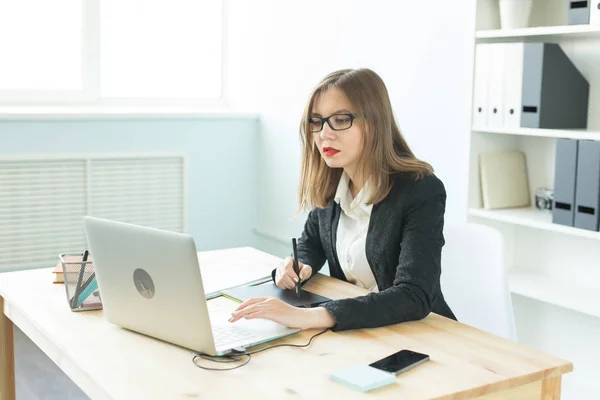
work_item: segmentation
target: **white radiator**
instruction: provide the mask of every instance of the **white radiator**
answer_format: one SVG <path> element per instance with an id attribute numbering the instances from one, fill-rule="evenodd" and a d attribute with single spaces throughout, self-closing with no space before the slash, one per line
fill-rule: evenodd
<path id="1" fill-rule="evenodd" d="M 0 159 L 0 270 L 8 270 L 55 266 L 59 253 L 80 252 L 87 248 L 82 216 L 88 215 L 178 232 L 186 231 L 186 186 L 184 157 L 175 155 L 91 156 L 53 158 L 29 157 Z"/>

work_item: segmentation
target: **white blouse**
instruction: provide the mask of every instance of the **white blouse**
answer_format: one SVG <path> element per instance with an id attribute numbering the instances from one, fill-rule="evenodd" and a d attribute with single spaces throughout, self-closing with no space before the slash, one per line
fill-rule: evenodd
<path id="1" fill-rule="evenodd" d="M 349 184 L 350 180 L 345 171 L 341 176 L 335 196 L 334 201 L 340 205 L 342 211 L 340 217 L 337 232 L 336 249 L 339 262 L 346 277 L 349 282 L 373 292 L 378 292 L 376 281 L 366 257 L 366 238 L 372 209 L 372 205 L 364 204 L 369 197 L 368 181 L 353 200 Z"/>

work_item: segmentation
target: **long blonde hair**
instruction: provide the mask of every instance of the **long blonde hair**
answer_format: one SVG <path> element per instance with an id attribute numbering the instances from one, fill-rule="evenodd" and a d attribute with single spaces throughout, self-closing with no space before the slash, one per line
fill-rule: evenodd
<path id="1" fill-rule="evenodd" d="M 314 144 L 313 133 L 310 132 L 308 122 L 316 98 L 331 88 L 336 88 L 342 92 L 355 109 L 357 120 L 363 127 L 363 150 L 357 164 L 361 176 L 368 177 L 371 190 L 371 198 L 367 200 L 367 204 L 376 204 L 385 198 L 390 192 L 393 182 L 393 174 L 399 172 L 411 172 L 418 179 L 433 172 L 431 165 L 416 158 L 403 137 L 395 120 L 386 86 L 381 78 L 372 70 L 364 68 L 360 69 L 343 69 L 329 74 L 313 89 L 305 108 L 300 125 L 300 136 L 303 148 L 299 194 L 299 209 L 306 209 L 313 207 L 326 207 L 327 203 L 334 197 L 343 169 L 328 167 Z"/>

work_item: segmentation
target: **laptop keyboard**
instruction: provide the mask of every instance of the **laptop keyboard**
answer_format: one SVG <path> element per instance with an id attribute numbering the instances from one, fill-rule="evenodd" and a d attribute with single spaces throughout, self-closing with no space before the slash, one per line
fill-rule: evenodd
<path id="1" fill-rule="evenodd" d="M 213 326 L 213 334 L 216 347 L 225 347 L 229 345 L 236 344 L 249 344 L 255 341 L 259 337 L 253 333 L 245 330 L 239 329 L 233 326 Z"/>
<path id="2" fill-rule="evenodd" d="M 224 297 L 218 297 L 207 302 L 215 346 L 218 349 L 231 349 L 232 347 L 247 346 L 263 342 L 271 338 L 278 337 L 287 332 L 286 329 L 276 325 L 270 321 L 260 320 L 260 319 L 249 321 L 242 319 L 235 323 L 227 322 L 232 313 L 240 304 Z"/>

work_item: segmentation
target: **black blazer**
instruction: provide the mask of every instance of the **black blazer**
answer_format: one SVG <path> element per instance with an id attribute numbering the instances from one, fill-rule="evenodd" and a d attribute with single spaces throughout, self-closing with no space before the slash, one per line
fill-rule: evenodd
<path id="1" fill-rule="evenodd" d="M 432 312 L 454 319 L 456 318 L 444 299 L 440 286 L 441 264 L 441 251 L 444 244 L 443 231 L 446 196 L 444 185 L 434 174 L 418 180 L 410 173 L 397 173 L 394 177 L 393 187 L 386 198 L 373 206 L 366 239 L 366 256 L 380 292 L 358 297 L 331 301 L 323 306 L 329 311 L 336 323 L 333 331 L 384 326 L 403 322 L 422 319 Z M 339 263 L 335 246 L 341 207 L 332 199 L 325 208 L 315 208 L 309 214 L 297 247 L 299 261 L 312 267 L 312 275 L 316 274 L 327 260 L 332 277 L 347 281 Z"/>

